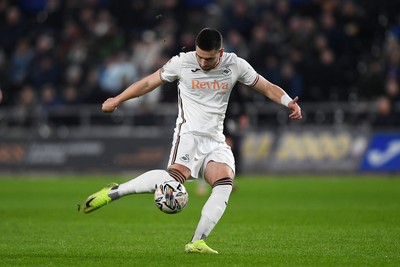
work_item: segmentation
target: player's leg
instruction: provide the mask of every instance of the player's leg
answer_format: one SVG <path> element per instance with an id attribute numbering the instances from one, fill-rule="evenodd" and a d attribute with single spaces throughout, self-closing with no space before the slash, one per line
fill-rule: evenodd
<path id="1" fill-rule="evenodd" d="M 207 165 L 204 176 L 206 180 L 212 187 L 212 191 L 210 196 L 202 209 L 200 220 L 190 243 L 185 246 L 186 252 L 214 253 L 218 253 L 217 251 L 213 250 L 206 245 L 204 241 L 214 228 L 222 216 L 226 208 L 232 189 L 234 175 L 234 171 L 227 164 L 210 161 Z"/>
<path id="2" fill-rule="evenodd" d="M 101 190 L 88 197 L 84 205 L 83 210 L 86 213 L 91 212 L 109 203 L 126 195 L 132 194 L 149 193 L 154 192 L 156 185 L 171 180 L 176 180 L 183 184 L 187 180 L 190 175 L 189 169 L 182 165 L 176 164 L 170 166 L 167 170 L 151 170 L 127 182 L 120 185 L 115 183 L 111 183 Z"/>
<path id="3" fill-rule="evenodd" d="M 232 190 L 233 180 L 234 174 L 231 168 L 227 165 L 223 163 L 209 162 L 205 171 L 205 178 L 208 183 L 212 186 L 212 191 L 210 196 L 204 206 L 202 210 L 201 217 L 192 240 L 193 241 L 204 239 L 208 236 L 214 227 L 218 222 L 222 216 L 226 208 Z"/>
<path id="4" fill-rule="evenodd" d="M 190 176 L 190 170 L 184 166 L 179 164 L 174 164 L 169 166 L 167 170 L 155 170 L 149 171 L 125 183 L 118 186 L 118 188 L 110 190 L 110 194 L 112 195 L 113 200 L 129 194 L 146 193 L 150 193 L 154 192 L 156 185 L 171 180 L 175 180 L 183 184 Z"/>
<path id="5" fill-rule="evenodd" d="M 175 135 L 173 141 L 173 146 L 172 146 L 167 170 L 155 170 L 149 171 L 125 183 L 118 185 L 114 183 L 109 185 L 92 195 L 88 197 L 84 205 L 83 210 L 86 213 L 93 211 L 109 203 L 126 195 L 138 193 L 149 193 L 154 192 L 156 185 L 166 181 L 175 179 L 181 183 L 183 183 L 191 176 L 191 169 L 186 164 L 186 154 L 192 155 L 191 149 L 195 148 L 195 142 L 193 142 L 193 136 L 189 135 L 182 137 Z M 180 160 L 182 162 L 176 162 Z"/>

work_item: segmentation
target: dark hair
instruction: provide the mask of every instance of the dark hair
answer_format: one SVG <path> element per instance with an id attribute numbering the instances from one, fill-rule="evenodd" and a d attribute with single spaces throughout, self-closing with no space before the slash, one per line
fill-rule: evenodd
<path id="1" fill-rule="evenodd" d="M 222 47 L 222 41 L 223 39 L 221 34 L 218 30 L 210 28 L 204 28 L 204 29 L 200 31 L 196 38 L 196 46 L 205 51 L 218 50 Z"/>

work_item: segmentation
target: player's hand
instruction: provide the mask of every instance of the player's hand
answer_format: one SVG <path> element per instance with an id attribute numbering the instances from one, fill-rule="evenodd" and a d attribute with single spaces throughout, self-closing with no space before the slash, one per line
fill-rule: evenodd
<path id="1" fill-rule="evenodd" d="M 290 113 L 289 118 L 294 119 L 298 119 L 298 120 L 302 119 L 301 109 L 297 103 L 298 99 L 298 96 L 296 96 L 293 100 L 289 102 L 288 106 L 291 110 L 291 115 Z"/>
<path id="2" fill-rule="evenodd" d="M 114 112 L 117 108 L 118 107 L 118 103 L 115 98 L 108 98 L 107 100 L 103 102 L 102 107 L 102 111 L 106 113 L 110 113 Z"/>

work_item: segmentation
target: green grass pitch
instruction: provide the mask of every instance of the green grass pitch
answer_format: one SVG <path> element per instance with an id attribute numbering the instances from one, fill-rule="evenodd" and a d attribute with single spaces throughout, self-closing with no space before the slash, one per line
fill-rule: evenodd
<path id="1" fill-rule="evenodd" d="M 239 177 L 236 182 L 237 190 L 232 193 L 227 210 L 221 220 L 207 240 L 208 245 L 221 253 L 217 255 L 196 255 L 184 253 L 184 246 L 190 239 L 197 224 L 202 206 L 208 197 L 195 196 L 195 183 L 186 183 L 190 195 L 188 207 L 180 213 L 173 215 L 164 214 L 155 207 L 152 194 L 128 196 L 90 214 L 77 213 L 77 204 L 109 182 L 125 182 L 129 177 L 106 178 L 102 177 L 81 177 L 27 178 L 2 176 L 0 190 L 0 266 L 160 266 L 356 266 L 400 266 L 400 179 L 387 177 L 382 178 L 374 177 L 310 177 Z"/>

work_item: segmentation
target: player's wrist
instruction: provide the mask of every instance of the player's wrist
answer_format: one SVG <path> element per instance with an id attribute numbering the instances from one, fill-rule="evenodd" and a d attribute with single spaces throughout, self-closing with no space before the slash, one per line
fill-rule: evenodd
<path id="1" fill-rule="evenodd" d="M 283 95 L 282 95 L 280 100 L 282 105 L 286 106 L 287 108 L 289 104 L 293 99 L 286 94 L 285 94 Z"/>
<path id="2" fill-rule="evenodd" d="M 114 100 L 113 106 L 116 108 L 117 107 L 122 103 L 125 101 L 127 101 L 120 95 L 119 95 L 115 97 Z"/>

